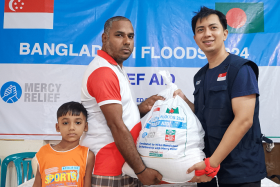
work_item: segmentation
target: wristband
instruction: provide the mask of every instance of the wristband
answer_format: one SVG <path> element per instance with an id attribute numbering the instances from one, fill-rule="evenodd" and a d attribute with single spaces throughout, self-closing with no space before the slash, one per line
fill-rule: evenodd
<path id="1" fill-rule="evenodd" d="M 195 170 L 195 175 L 198 176 L 204 175 L 204 174 L 208 176 L 209 177 L 210 177 L 214 178 L 217 174 L 220 168 L 220 164 L 219 166 L 215 168 L 210 166 L 210 163 L 209 158 L 206 158 L 204 161 L 206 166 L 204 170 Z"/>
<path id="2" fill-rule="evenodd" d="M 145 167 L 141 172 L 137 173 L 134 174 L 138 175 L 142 173 L 146 170 L 147 167 L 145 165 Z"/>

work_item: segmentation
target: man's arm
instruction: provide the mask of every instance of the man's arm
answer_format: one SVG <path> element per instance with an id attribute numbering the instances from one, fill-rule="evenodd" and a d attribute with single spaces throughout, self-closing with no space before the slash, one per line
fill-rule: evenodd
<path id="1" fill-rule="evenodd" d="M 144 168 L 146 170 L 137 176 L 142 183 L 142 184 L 146 185 L 150 185 L 159 183 L 161 181 L 162 177 L 157 171 L 149 168 L 146 169 L 144 164 L 141 158 L 140 157 L 135 145 L 131 134 L 124 123 L 122 119 L 122 105 L 120 104 L 108 104 L 100 106 L 100 107 L 107 121 L 107 124 L 109 127 L 113 136 L 115 143 L 118 149 L 124 158 L 127 163 L 131 166 L 135 173 L 138 173 L 144 170 Z"/>
<path id="2" fill-rule="evenodd" d="M 251 95 L 233 98 L 232 101 L 232 107 L 235 117 L 225 133 L 219 145 L 213 154 L 210 159 L 211 166 L 213 167 L 217 167 L 226 157 L 236 146 L 241 140 L 251 127 L 253 123 L 253 119 L 256 100 L 256 94 L 251 94 Z"/>
<path id="3" fill-rule="evenodd" d="M 140 104 L 139 103 L 138 107 L 140 114 L 140 116 L 141 118 L 145 116 L 151 109 L 156 101 L 159 100 L 164 100 L 164 98 L 162 96 L 154 95 L 148 98 Z"/>
<path id="4" fill-rule="evenodd" d="M 95 156 L 93 152 L 89 150 L 88 155 L 86 168 L 84 180 L 84 187 L 91 187 L 91 181 L 93 170 L 94 165 L 95 161 Z"/>
<path id="5" fill-rule="evenodd" d="M 177 96 L 178 95 L 187 103 L 193 112 L 195 112 L 195 108 L 193 103 L 188 100 L 188 99 L 180 89 L 179 89 L 174 92 L 173 97 Z"/>
<path id="6" fill-rule="evenodd" d="M 41 176 L 39 171 L 39 167 L 37 167 L 37 170 L 34 183 L 33 186 L 34 187 L 42 187 L 42 181 Z"/>
<path id="7" fill-rule="evenodd" d="M 232 107 L 234 115 L 234 119 L 226 131 L 220 143 L 217 148 L 213 154 L 210 158 L 210 166 L 215 168 L 220 164 L 237 145 L 248 131 L 251 127 L 253 123 L 253 119 L 256 99 L 256 94 L 252 94 L 247 96 L 237 97 L 232 99 Z M 200 162 L 189 168 L 188 172 L 195 170 L 200 170 L 205 168 L 204 162 Z M 205 176 L 195 176 L 190 182 L 206 182 L 200 180 L 205 180 Z"/>

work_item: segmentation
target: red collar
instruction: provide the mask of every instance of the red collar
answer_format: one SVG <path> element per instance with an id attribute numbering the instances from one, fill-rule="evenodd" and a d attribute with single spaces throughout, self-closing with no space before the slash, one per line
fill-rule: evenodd
<path id="1" fill-rule="evenodd" d="M 97 53 L 97 55 L 105 59 L 106 60 L 110 63 L 114 65 L 118 65 L 118 63 L 108 54 L 104 51 L 102 50 L 98 50 Z"/>

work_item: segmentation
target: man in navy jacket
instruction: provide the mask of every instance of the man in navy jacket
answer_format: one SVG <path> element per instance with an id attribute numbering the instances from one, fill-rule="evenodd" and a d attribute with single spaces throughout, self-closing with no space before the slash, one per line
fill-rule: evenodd
<path id="1" fill-rule="evenodd" d="M 174 94 L 182 97 L 198 117 L 205 131 L 205 147 L 204 151 L 207 157 L 204 161 L 200 162 L 189 168 L 187 172 L 191 172 L 195 170 L 195 175 L 191 182 L 199 182 L 198 187 L 208 186 L 217 186 L 216 179 L 212 179 L 217 175 L 219 186 L 224 187 L 238 186 L 247 187 L 260 187 L 260 180 L 266 176 L 266 169 L 262 144 L 259 120 L 259 101 L 258 78 L 258 66 L 253 62 L 227 52 L 224 43 L 228 35 L 226 16 L 218 11 L 204 7 L 201 7 L 200 11 L 196 13 L 192 20 L 192 27 L 194 34 L 194 40 L 207 57 L 208 63 L 198 71 L 194 78 L 194 103 L 191 103 L 182 92 L 181 90 L 177 90 Z"/>

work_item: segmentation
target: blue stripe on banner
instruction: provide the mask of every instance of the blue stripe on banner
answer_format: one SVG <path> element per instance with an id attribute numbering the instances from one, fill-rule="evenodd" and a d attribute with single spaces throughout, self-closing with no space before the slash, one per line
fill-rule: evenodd
<path id="1" fill-rule="evenodd" d="M 57 64 L 80 65 L 88 65 L 96 55 L 96 51 L 102 47 L 101 36 L 103 32 L 103 25 L 108 18 L 119 15 L 125 16 L 130 19 L 134 27 L 135 33 L 135 50 L 129 59 L 124 62 L 124 66 L 133 67 L 201 67 L 207 63 L 206 57 L 196 44 L 193 38 L 193 34 L 191 26 L 191 19 L 194 14 L 202 5 L 215 9 L 215 2 L 225 2 L 221 0 L 204 1 L 206 0 L 193 0 L 189 1 L 181 0 L 174 1 L 124 0 L 108 1 L 87 0 L 71 2 L 64 0 L 54 1 L 53 25 L 53 29 L 39 29 L 21 28 L 9 29 L 3 28 L 5 12 L 0 15 L 0 42 L 1 40 L 0 49 L 1 63 L 16 64 Z M 244 34 L 229 34 L 225 44 L 228 51 L 255 62 L 259 66 L 280 66 L 280 24 L 274 24 L 278 22 L 280 7 L 280 0 L 274 1 L 264 0 L 264 32 Z M 4 11 L 4 3 L 9 1 L 3 1 L 0 4 L 0 10 Z M 230 2 L 240 2 L 240 0 L 233 0 Z"/>

